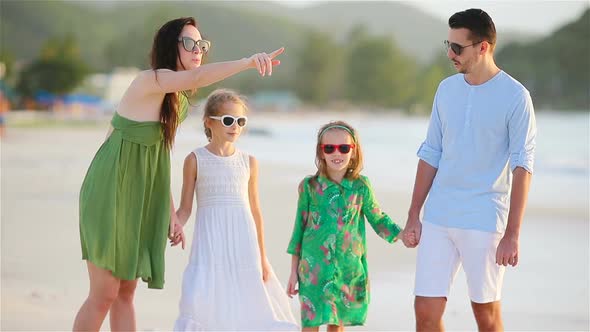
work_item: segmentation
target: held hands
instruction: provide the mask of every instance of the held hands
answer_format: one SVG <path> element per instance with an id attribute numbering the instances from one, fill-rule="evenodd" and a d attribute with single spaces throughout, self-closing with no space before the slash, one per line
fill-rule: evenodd
<path id="1" fill-rule="evenodd" d="M 419 244 L 421 235 L 422 225 L 418 217 L 413 217 L 409 216 L 404 229 L 401 233 L 400 236 L 404 244 L 408 248 L 415 248 Z"/>
<path id="2" fill-rule="evenodd" d="M 412 248 L 416 246 L 418 241 L 416 239 L 416 235 L 415 233 L 410 231 L 406 231 L 406 229 L 404 229 L 398 236 L 398 238 L 401 238 L 405 246 L 409 248 Z"/>
<path id="3" fill-rule="evenodd" d="M 282 47 L 269 54 L 265 53 L 258 53 L 253 55 L 248 58 L 249 62 L 249 66 L 252 68 L 256 68 L 261 76 L 265 76 L 267 72 L 270 77 L 272 73 L 273 66 L 277 66 L 280 65 L 280 60 L 275 60 L 276 57 L 284 52 L 284 47 Z"/>
<path id="4" fill-rule="evenodd" d="M 178 219 L 176 212 L 172 212 L 170 223 L 169 232 L 168 237 L 172 246 L 177 246 L 180 242 L 182 249 L 185 249 L 185 238 L 183 230 L 183 226 Z"/>
<path id="5" fill-rule="evenodd" d="M 298 284 L 298 277 L 297 273 L 292 272 L 289 279 L 287 286 L 287 296 L 288 294 L 289 298 L 292 298 L 293 296 L 298 294 L 298 287 L 296 290 L 296 288 Z"/>
<path id="6" fill-rule="evenodd" d="M 514 267 L 518 264 L 519 244 L 518 238 L 509 234 L 505 234 L 498 244 L 496 255 L 496 264 L 505 266 L 510 265 Z"/>

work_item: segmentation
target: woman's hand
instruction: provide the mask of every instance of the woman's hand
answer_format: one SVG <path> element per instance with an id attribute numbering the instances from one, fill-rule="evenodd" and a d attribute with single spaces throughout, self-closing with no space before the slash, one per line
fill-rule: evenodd
<path id="1" fill-rule="evenodd" d="M 284 52 L 284 48 L 282 47 L 269 54 L 265 53 L 259 53 L 255 54 L 248 58 L 250 67 L 252 68 L 256 68 L 261 76 L 265 76 L 268 71 L 268 76 L 271 76 L 273 67 L 274 66 L 280 65 L 280 60 L 275 60 L 276 57 Z"/>

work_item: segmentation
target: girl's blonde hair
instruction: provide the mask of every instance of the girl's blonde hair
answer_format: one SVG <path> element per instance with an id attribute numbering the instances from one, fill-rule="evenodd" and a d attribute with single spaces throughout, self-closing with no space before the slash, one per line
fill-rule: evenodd
<path id="1" fill-rule="evenodd" d="M 325 159 L 322 158 L 323 154 L 321 146 L 322 142 L 321 141 L 324 134 L 329 131 L 334 130 L 339 130 L 347 132 L 351 137 L 355 148 L 351 149 L 352 155 L 344 177 L 353 180 L 359 178 L 361 172 L 363 168 L 363 154 L 357 131 L 347 123 L 343 121 L 333 121 L 321 127 L 318 132 L 317 137 L 315 162 L 318 169 L 316 176 L 322 175 L 327 177 L 327 165 Z"/>
<path id="2" fill-rule="evenodd" d="M 208 141 L 211 141 L 212 137 L 211 129 L 207 127 L 207 119 L 209 119 L 209 116 L 219 116 L 223 105 L 228 102 L 234 103 L 242 106 L 242 107 L 246 113 L 248 110 L 245 102 L 245 98 L 240 95 L 236 92 L 232 90 L 228 89 L 217 89 L 212 92 L 208 95 L 204 108 L 203 121 L 205 134 L 207 137 Z"/>

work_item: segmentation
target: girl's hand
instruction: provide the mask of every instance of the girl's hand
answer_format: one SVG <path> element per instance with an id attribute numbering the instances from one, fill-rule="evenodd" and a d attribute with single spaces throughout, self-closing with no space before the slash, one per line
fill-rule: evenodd
<path id="1" fill-rule="evenodd" d="M 172 211 L 170 220 L 168 238 L 171 240 L 173 240 L 174 236 L 175 225 L 179 222 L 176 212 Z"/>
<path id="2" fill-rule="evenodd" d="M 183 227 L 180 223 L 176 223 L 174 227 L 173 238 L 172 236 L 171 242 L 171 246 L 175 246 L 181 243 L 181 246 L 184 251 L 185 247 L 185 237 L 183 229 Z"/>
<path id="3" fill-rule="evenodd" d="M 410 231 L 407 228 L 401 231 L 397 238 L 402 240 L 405 246 L 409 248 L 417 246 L 417 242 L 415 233 Z"/>
<path id="4" fill-rule="evenodd" d="M 405 233 L 404 236 L 406 240 L 407 243 L 411 246 L 416 246 L 418 243 L 416 236 L 414 232 L 407 232 L 409 233 Z"/>
<path id="5" fill-rule="evenodd" d="M 298 284 L 298 275 L 295 273 L 291 273 L 287 286 L 287 296 L 288 294 L 289 298 L 292 298 L 293 296 L 298 294 L 298 289 L 296 289 L 296 288 Z"/>
<path id="6" fill-rule="evenodd" d="M 265 76 L 267 72 L 270 77 L 272 74 L 272 70 L 273 66 L 277 66 L 280 65 L 280 61 L 275 59 L 276 57 L 284 52 L 284 48 L 282 47 L 269 54 L 265 53 L 259 53 L 255 54 L 248 58 L 250 67 L 252 68 L 256 68 L 261 76 Z"/>
<path id="7" fill-rule="evenodd" d="M 262 262 L 262 278 L 264 282 L 268 281 L 270 279 L 270 275 L 271 267 L 269 263 L 266 258 L 263 258 L 261 264 Z"/>
<path id="8" fill-rule="evenodd" d="M 410 240 L 415 243 L 416 241 L 416 236 L 414 232 L 404 232 L 404 237 L 408 240 Z"/>
<path id="9" fill-rule="evenodd" d="M 402 240 L 405 246 L 409 248 L 415 248 L 420 242 L 422 226 L 421 222 L 418 217 L 413 216 L 409 216 L 403 231 L 403 235 Z"/>
<path id="10" fill-rule="evenodd" d="M 179 244 L 180 242 L 182 245 L 182 249 L 185 249 L 185 239 L 182 225 L 178 219 L 176 212 L 172 212 L 168 237 L 170 240 L 171 246 L 175 246 Z"/>

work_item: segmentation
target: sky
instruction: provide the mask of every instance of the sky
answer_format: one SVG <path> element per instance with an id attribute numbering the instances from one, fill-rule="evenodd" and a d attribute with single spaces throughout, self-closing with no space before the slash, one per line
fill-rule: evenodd
<path id="1" fill-rule="evenodd" d="M 449 16 L 458 11 L 470 8 L 481 8 L 491 16 L 498 30 L 520 30 L 540 34 L 547 34 L 564 24 L 576 19 L 590 6 L 590 1 L 586 0 L 564 1 L 528 0 L 414 0 L 402 2 L 420 9 L 446 22 Z M 273 0 L 286 5 L 299 7 L 312 5 L 321 2 L 317 0 Z"/>

